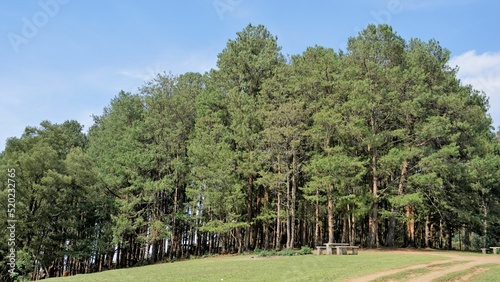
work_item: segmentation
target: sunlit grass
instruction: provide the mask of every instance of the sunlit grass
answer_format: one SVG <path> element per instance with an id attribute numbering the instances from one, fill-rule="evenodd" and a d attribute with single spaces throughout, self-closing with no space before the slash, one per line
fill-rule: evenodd
<path id="1" fill-rule="evenodd" d="M 487 265 L 482 267 L 486 267 L 489 269 L 479 274 L 473 276 L 470 280 L 471 282 L 486 281 L 499 281 L 500 275 L 500 265 L 496 265 L 494 266 L 489 264 Z"/>
<path id="2" fill-rule="evenodd" d="M 448 267 L 459 264 L 464 264 L 470 261 L 451 261 L 449 262 L 432 264 L 424 267 L 413 269 L 401 271 L 396 273 L 384 276 L 373 281 L 373 282 L 398 281 L 408 281 L 419 276 L 421 276 L 437 269 L 440 269 Z"/>
<path id="3" fill-rule="evenodd" d="M 423 254 L 412 254 L 385 252 L 368 252 L 360 251 L 358 255 L 341 256 L 327 255 L 313 255 L 263 258 L 251 255 L 228 256 L 191 260 L 125 269 L 114 270 L 97 273 L 54 279 L 50 281 L 162 281 L 339 281 L 349 278 L 371 274 L 376 272 L 418 264 L 428 263 L 445 259 L 445 257 Z"/>

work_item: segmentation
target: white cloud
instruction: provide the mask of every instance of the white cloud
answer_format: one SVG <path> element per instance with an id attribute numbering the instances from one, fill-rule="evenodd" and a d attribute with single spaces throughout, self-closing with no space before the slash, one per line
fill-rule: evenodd
<path id="1" fill-rule="evenodd" d="M 478 55 L 474 49 L 454 57 L 450 60 L 449 65 L 452 67 L 458 66 L 459 68 L 458 76 L 464 84 L 471 84 L 476 90 L 484 91 L 489 98 L 490 106 L 490 113 L 494 123 L 493 124 L 496 128 L 500 126 L 500 52 L 486 52 Z"/>

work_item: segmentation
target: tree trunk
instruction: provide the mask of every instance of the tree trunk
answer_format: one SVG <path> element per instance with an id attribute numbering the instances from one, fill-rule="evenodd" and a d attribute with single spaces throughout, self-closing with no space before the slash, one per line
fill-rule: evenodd
<path id="1" fill-rule="evenodd" d="M 263 248 L 268 250 L 270 241 L 269 238 L 269 222 L 267 221 L 263 224 L 264 239 Z M 269 204 L 270 200 L 269 191 L 268 189 L 265 189 L 265 193 L 264 195 L 265 201 L 265 205 L 264 209 L 267 211 L 270 209 Z"/>
<path id="2" fill-rule="evenodd" d="M 316 192 L 315 213 L 315 231 L 314 242 L 315 246 L 317 246 L 321 244 L 320 239 L 320 229 L 319 210 L 319 190 L 317 187 Z"/>
<path id="3" fill-rule="evenodd" d="M 296 185 L 297 169 L 296 152 L 293 153 L 292 170 L 292 175 L 291 206 L 291 217 L 290 221 L 291 225 L 290 232 L 291 230 L 291 235 L 289 244 L 289 248 L 292 249 L 294 246 L 295 241 L 296 211 L 296 192 L 297 188 Z"/>
<path id="4" fill-rule="evenodd" d="M 392 214 L 389 220 L 388 227 L 388 229 L 386 239 L 386 246 L 389 247 L 394 247 L 395 245 L 395 232 L 396 222 L 396 218 L 394 214 L 395 211 L 393 207 L 391 207 L 391 212 Z"/>
<path id="5" fill-rule="evenodd" d="M 377 164 L 377 152 L 376 148 L 372 148 L 372 165 L 371 163 L 372 169 L 372 179 L 371 188 L 373 196 L 373 200 L 371 208 L 371 212 L 369 214 L 369 233 L 368 248 L 375 248 L 379 246 L 378 229 L 378 187 Z M 373 118 L 372 121 L 373 124 Z"/>
<path id="6" fill-rule="evenodd" d="M 407 206 L 406 207 L 406 217 L 408 221 L 407 222 L 407 237 L 408 241 L 407 245 L 410 246 L 415 247 L 415 226 L 414 211 L 414 207 L 413 207 L 409 205 Z"/>
<path id="7" fill-rule="evenodd" d="M 391 209 L 391 213 L 394 213 L 391 217 L 389 222 L 387 238 L 386 242 L 387 246 L 392 247 L 394 247 L 395 243 L 395 234 L 396 222 L 396 218 L 394 214 L 396 212 L 392 206 Z M 400 177 L 398 187 L 398 195 L 403 195 L 404 189 L 404 183 L 406 180 L 406 176 L 408 164 L 408 160 L 406 159 L 405 159 L 402 165 Z"/>
<path id="8" fill-rule="evenodd" d="M 276 228 L 276 236 L 275 249 L 280 249 L 281 247 L 281 220 L 280 216 L 281 210 L 281 193 L 280 188 L 278 185 L 277 198 L 277 209 Z"/>
<path id="9" fill-rule="evenodd" d="M 290 177 L 290 173 L 287 174 L 286 183 L 287 190 L 286 219 L 286 236 L 287 234 L 286 247 L 287 249 L 291 248 L 290 244 L 292 235 L 291 234 L 291 192 Z"/>
<path id="10" fill-rule="evenodd" d="M 350 235 L 351 233 L 350 242 L 348 242 L 352 245 L 355 244 L 356 240 L 356 219 L 354 214 L 351 214 L 350 219 L 351 217 L 350 228 L 351 228 Z"/>
<path id="11" fill-rule="evenodd" d="M 443 224 L 442 217 L 439 222 L 439 248 L 442 249 L 443 247 Z"/>
<path id="12" fill-rule="evenodd" d="M 425 225 L 425 247 L 428 248 L 430 247 L 430 220 L 429 215 L 427 215 Z"/>
<path id="13" fill-rule="evenodd" d="M 449 224 L 445 224 L 447 225 L 446 240 L 446 248 L 449 250 L 453 249 L 452 248 L 452 243 L 453 231 L 450 225 Z"/>
<path id="14" fill-rule="evenodd" d="M 488 243 L 487 241 L 488 235 L 488 220 L 487 222 L 488 211 L 486 203 L 483 194 L 482 198 L 483 214 L 484 217 L 483 222 L 483 234 L 484 232 L 483 241 L 483 248 L 486 248 Z"/>
<path id="15" fill-rule="evenodd" d="M 249 251 L 251 243 L 250 237 L 251 239 L 252 235 L 252 228 L 253 208 L 253 177 L 251 176 L 249 177 L 248 178 L 248 186 L 247 207 L 247 223 L 248 225 L 246 229 L 245 240 L 245 250 Z"/>
<path id="16" fill-rule="evenodd" d="M 177 185 L 176 185 L 174 193 L 174 200 L 173 198 L 174 203 L 173 212 L 172 225 L 171 240 L 171 244 L 170 249 L 171 249 L 169 258 L 171 259 L 178 256 L 177 232 L 177 222 L 176 217 L 177 209 L 178 201 L 177 203 L 178 197 L 178 189 Z"/>
<path id="17" fill-rule="evenodd" d="M 328 190 L 327 201 L 328 201 L 327 205 L 328 211 L 328 243 L 334 243 L 334 222 L 333 203 L 333 186 L 329 183 Z"/>

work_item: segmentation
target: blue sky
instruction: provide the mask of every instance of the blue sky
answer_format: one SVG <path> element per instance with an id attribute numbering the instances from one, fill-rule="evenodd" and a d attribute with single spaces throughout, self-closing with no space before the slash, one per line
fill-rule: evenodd
<path id="1" fill-rule="evenodd" d="M 230 0 L 139 1 L 125 0 L 42 0 L 35 1 L 1 0 L 0 5 L 0 151 L 4 149 L 6 138 L 20 137 L 26 126 L 37 126 L 45 119 L 57 124 L 72 119 L 78 120 L 87 130 L 92 124 L 91 114 L 101 115 L 103 109 L 120 90 L 134 92 L 158 72 L 181 74 L 189 71 L 204 72 L 215 67 L 218 53 L 222 51 L 229 39 L 233 39 L 248 23 L 263 24 L 276 36 L 284 54 L 300 54 L 309 46 L 320 45 L 337 49 L 345 49 L 347 39 L 371 23 L 389 23 L 402 38 L 436 39 L 453 54 L 449 65 L 460 65 L 459 77 L 464 82 L 486 92 L 490 99 L 490 111 L 495 127 L 500 127 L 500 16 L 500 0 L 360 0 L 356 1 Z"/>

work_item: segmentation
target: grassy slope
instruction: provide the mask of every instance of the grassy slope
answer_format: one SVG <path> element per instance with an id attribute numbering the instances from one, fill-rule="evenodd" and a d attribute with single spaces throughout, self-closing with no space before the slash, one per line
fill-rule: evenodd
<path id="1" fill-rule="evenodd" d="M 401 254 L 378 252 L 365 252 L 361 251 L 358 256 L 323 256 L 312 255 L 288 257 L 264 258 L 249 255 L 229 256 L 185 261 L 109 271 L 99 273 L 54 279 L 50 281 L 135 281 L 223 281 L 262 281 L 338 281 L 346 278 L 366 275 L 374 272 L 444 259 L 445 258 L 433 255 Z"/>

